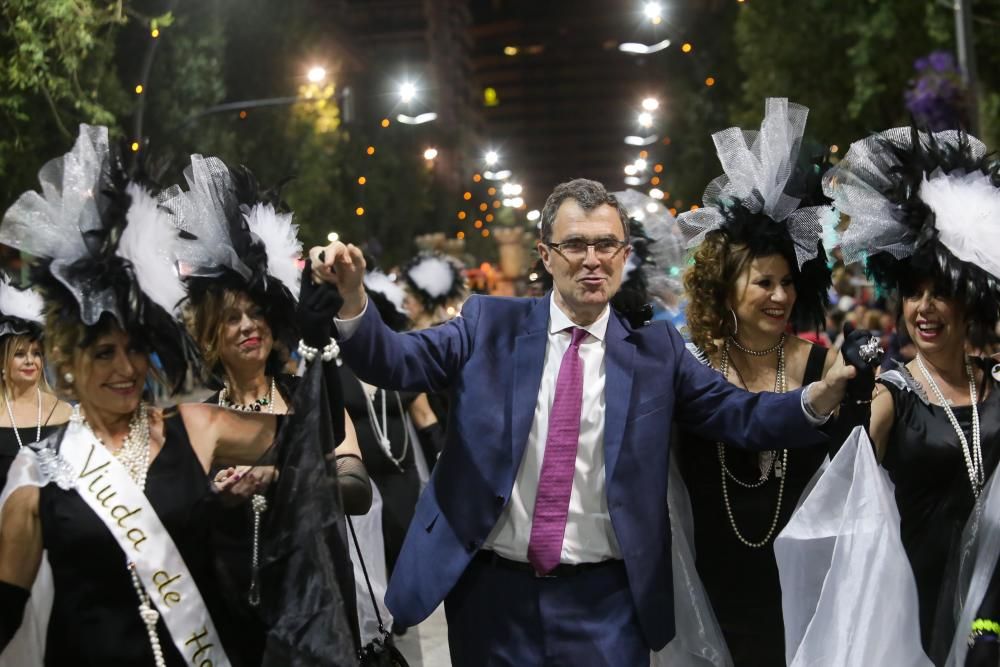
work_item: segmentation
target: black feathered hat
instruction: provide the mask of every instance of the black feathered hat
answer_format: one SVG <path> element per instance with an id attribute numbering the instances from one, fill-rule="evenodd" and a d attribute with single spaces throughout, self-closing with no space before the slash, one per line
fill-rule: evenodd
<path id="1" fill-rule="evenodd" d="M 89 329 L 83 342 L 91 341 L 112 320 L 130 335 L 131 340 L 156 354 L 172 391 L 179 391 L 201 370 L 196 347 L 173 314 L 183 295 L 170 251 L 177 232 L 164 220 L 152 196 L 141 186 L 127 179 L 119 154 L 109 147 L 107 127 L 82 125 L 72 151 L 45 164 L 38 173 L 43 192 L 26 191 L 5 214 L 0 229 L 0 242 L 19 249 L 35 258 L 31 273 L 33 286 L 42 294 L 46 309 L 58 321 L 79 321 Z"/>
<path id="2" fill-rule="evenodd" d="M 861 261 L 872 279 L 883 289 L 909 291 L 920 280 L 931 278 L 939 292 L 965 303 L 969 319 L 991 330 L 1000 314 L 1000 166 L 982 142 L 962 131 L 924 132 L 915 127 L 900 127 L 882 132 L 853 143 L 844 159 L 824 177 L 824 190 L 852 221 L 839 240 L 845 261 Z"/>
<path id="3" fill-rule="evenodd" d="M 228 290 L 245 292 L 262 309 L 275 338 L 292 350 L 299 337 L 295 316 L 301 277 L 299 263 L 302 247 L 297 237 L 297 226 L 292 223 L 292 215 L 274 193 L 261 191 L 251 172 L 244 167 L 230 169 L 219 158 L 191 155 L 191 165 L 184 171 L 188 189 L 172 186 L 160 195 L 160 204 L 181 233 L 176 252 L 190 303 L 197 308 L 209 294 Z M 269 372 L 278 371 L 276 357 L 269 361 Z"/>

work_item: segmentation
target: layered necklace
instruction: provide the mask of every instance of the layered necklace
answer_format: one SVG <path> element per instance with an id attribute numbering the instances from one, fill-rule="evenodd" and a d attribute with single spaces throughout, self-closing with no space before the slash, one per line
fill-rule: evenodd
<path id="1" fill-rule="evenodd" d="M 129 423 L 129 432 L 120 448 L 112 452 L 125 468 L 129 476 L 143 494 L 145 491 L 151 452 L 148 409 L 144 403 L 140 403 L 136 411 L 132 416 Z M 127 566 L 133 586 L 140 601 L 139 612 L 146 629 L 156 667 L 165 667 L 166 664 L 156 627 L 160 616 L 139 578 L 133 562 L 129 560 Z M 107 446 L 84 418 L 83 423 L 101 444 Z"/>
<path id="2" fill-rule="evenodd" d="M 262 494 L 254 494 L 251 499 L 251 507 L 254 515 L 253 520 L 253 540 L 251 560 L 251 580 L 248 595 L 248 603 L 255 608 L 260 605 L 259 568 L 259 539 L 262 514 L 268 509 L 267 498 Z M 265 407 L 267 414 L 274 414 L 274 406 L 275 380 L 272 376 L 268 394 L 266 398 L 259 398 L 248 404 L 239 405 L 230 403 L 227 399 L 228 391 L 228 383 L 219 393 L 218 405 L 224 407 L 246 412 L 262 412 Z"/>
<path id="3" fill-rule="evenodd" d="M 771 451 L 763 453 L 760 460 L 761 473 L 759 479 L 751 482 L 745 482 L 736 477 L 728 468 L 725 461 L 725 445 L 719 441 L 716 448 L 721 470 L 721 481 L 724 506 L 731 526 L 737 539 L 749 548 L 761 548 L 769 543 L 776 530 L 779 520 L 787 471 L 788 450 L 784 449 L 779 452 Z M 731 480 L 738 485 L 748 489 L 759 488 L 767 482 L 772 470 L 779 483 L 776 506 L 769 529 L 763 539 L 755 542 L 748 539 L 742 534 L 736 523 L 728 491 L 728 481 Z M 785 336 L 783 333 L 777 343 L 773 346 L 764 350 L 752 350 L 741 345 L 734 337 L 730 337 L 725 341 L 720 361 L 720 371 L 727 380 L 730 366 L 730 344 L 748 356 L 763 357 L 777 352 L 777 368 L 774 393 L 784 393 L 787 389 L 784 348 Z M 733 366 L 738 376 L 740 371 Z M 746 382 L 740 377 L 746 389 Z"/>
<path id="4" fill-rule="evenodd" d="M 969 384 L 969 389 L 972 413 L 972 441 L 971 446 L 950 404 L 918 353 L 916 357 L 917 364 L 928 384 L 947 416 L 960 441 L 964 459 L 974 497 L 978 498 L 984 484 L 984 468 L 983 464 L 977 390 L 975 378 L 970 359 L 965 357 L 965 369 Z"/>
<path id="5" fill-rule="evenodd" d="M 262 412 L 265 408 L 268 413 L 273 414 L 273 408 L 275 389 L 275 380 L 273 376 L 270 382 L 268 394 L 264 397 L 258 398 L 246 404 L 236 404 L 229 401 L 228 397 L 230 393 L 228 382 L 219 393 L 218 405 L 227 408 L 239 411 L 250 412 Z"/>
<path id="6" fill-rule="evenodd" d="M 404 440 L 401 454 L 398 458 L 394 456 L 391 447 L 391 442 L 388 437 L 387 397 L 385 389 L 372 388 L 369 394 L 367 387 L 363 386 L 363 393 L 365 397 L 370 424 L 380 448 L 401 473 L 403 469 L 402 464 L 406 457 L 410 444 L 409 431 L 405 423 L 406 416 L 399 393 L 394 392 L 401 419 L 404 421 L 403 428 Z M 380 394 L 381 401 L 381 419 L 376 413 L 374 399 L 377 394 Z"/>
<path id="7" fill-rule="evenodd" d="M 10 398 L 5 387 L 4 390 L 4 400 L 8 414 L 15 436 L 19 450 L 24 447 L 19 430 L 16 424 Z M 42 423 L 42 398 L 40 388 L 36 387 L 37 405 L 36 437 L 34 443 L 40 442 L 41 437 Z"/>

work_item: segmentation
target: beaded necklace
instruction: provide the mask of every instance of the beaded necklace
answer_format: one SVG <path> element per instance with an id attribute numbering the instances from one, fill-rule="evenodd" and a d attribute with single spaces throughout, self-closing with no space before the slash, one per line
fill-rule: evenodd
<path id="1" fill-rule="evenodd" d="M 727 467 L 725 461 L 725 445 L 719 441 L 717 445 L 717 455 L 720 463 L 722 491 L 725 509 L 731 526 L 737 539 L 749 548 L 761 548 L 769 543 L 777 527 L 780 515 L 785 484 L 787 478 L 788 450 L 783 448 L 780 460 L 775 452 L 770 452 L 762 469 L 760 478 L 753 482 L 745 482 L 737 478 Z M 746 538 L 737 526 L 728 492 L 728 479 L 747 489 L 759 488 L 767 482 L 772 468 L 779 483 L 777 501 L 771 524 L 768 531 L 762 540 L 754 542 Z M 763 351 L 750 350 L 741 346 L 731 337 L 725 341 L 720 361 L 720 371 L 727 380 L 730 364 L 729 345 L 731 340 L 736 348 L 752 356 L 762 357 L 777 351 L 777 368 L 774 393 L 784 393 L 787 389 L 784 348 L 785 336 L 783 333 L 776 345 Z"/>
<path id="2" fill-rule="evenodd" d="M 8 414 L 15 436 L 20 451 L 24 446 L 14 417 L 10 397 L 4 387 L 4 400 Z M 36 433 L 35 443 L 39 442 L 41 438 L 42 420 L 42 398 L 40 388 L 36 387 L 37 401 L 37 410 Z"/>
<path id="3" fill-rule="evenodd" d="M 969 388 L 972 412 L 972 441 L 971 446 L 948 401 L 924 363 L 919 353 L 916 358 L 917 364 L 948 418 L 960 441 L 964 459 L 974 497 L 978 498 L 984 484 L 984 468 L 983 464 L 979 415 L 977 403 L 977 389 L 971 362 L 967 356 L 965 360 L 965 368 L 969 383 Z"/>

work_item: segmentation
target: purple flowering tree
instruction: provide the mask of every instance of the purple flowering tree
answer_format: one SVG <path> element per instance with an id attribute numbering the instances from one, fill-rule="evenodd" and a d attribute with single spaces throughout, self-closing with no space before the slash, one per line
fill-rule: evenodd
<path id="1" fill-rule="evenodd" d="M 917 74 L 909 83 L 909 87 L 905 92 L 906 107 L 918 124 L 932 131 L 967 127 L 967 113 L 968 103 L 961 73 L 953 54 L 947 51 L 938 50 L 917 59 L 913 64 Z"/>

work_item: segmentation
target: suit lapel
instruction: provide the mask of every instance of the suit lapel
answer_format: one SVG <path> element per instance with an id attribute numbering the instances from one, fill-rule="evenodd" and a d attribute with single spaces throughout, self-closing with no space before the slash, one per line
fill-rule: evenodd
<path id="1" fill-rule="evenodd" d="M 512 458 L 515 474 L 523 456 L 537 403 L 543 369 L 548 336 L 548 328 L 551 293 L 547 298 L 539 299 L 533 307 L 522 333 L 516 337 L 513 362 L 514 366 L 511 433 L 512 437 Z"/>
<path id="2" fill-rule="evenodd" d="M 611 482 L 620 451 L 629 409 L 634 367 L 635 346 L 627 340 L 629 333 L 612 309 L 608 324 L 605 354 L 605 405 L 604 444 L 606 483 Z"/>

